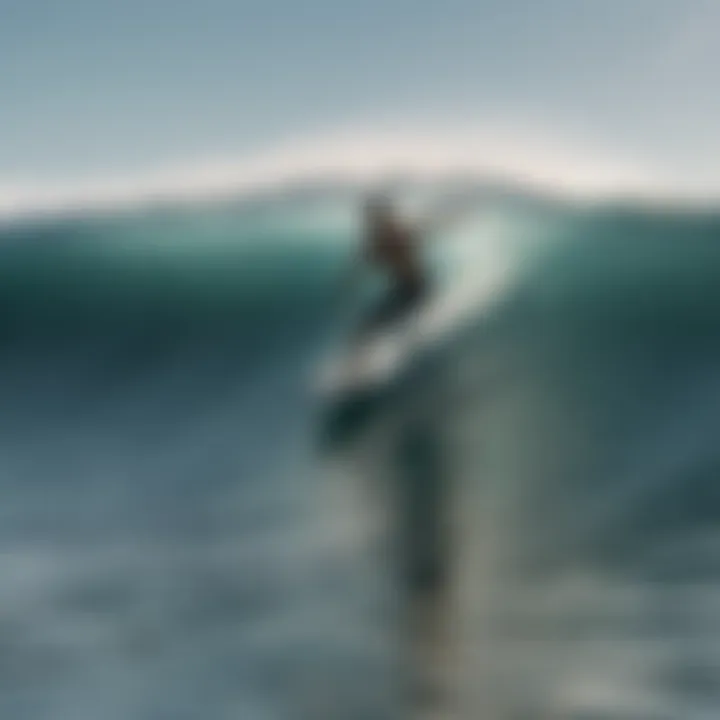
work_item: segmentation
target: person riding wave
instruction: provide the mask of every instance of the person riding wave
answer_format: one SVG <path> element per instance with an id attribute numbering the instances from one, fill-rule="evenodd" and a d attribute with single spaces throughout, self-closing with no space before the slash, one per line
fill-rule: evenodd
<path id="1" fill-rule="evenodd" d="M 422 256 L 422 242 L 430 234 L 457 216 L 457 208 L 436 215 L 430 220 L 413 224 L 400 217 L 387 197 L 375 194 L 367 200 L 364 207 L 364 230 L 358 267 L 376 269 L 385 276 L 389 284 L 389 289 L 376 305 L 365 315 L 359 330 L 360 338 L 380 328 L 388 327 L 404 319 L 419 307 L 431 292 L 431 276 Z"/>

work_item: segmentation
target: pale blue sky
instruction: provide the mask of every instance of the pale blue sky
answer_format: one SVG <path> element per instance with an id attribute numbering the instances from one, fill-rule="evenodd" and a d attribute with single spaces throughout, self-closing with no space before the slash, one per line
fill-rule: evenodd
<path id="1" fill-rule="evenodd" d="M 44 179 L 67 180 L 109 176 L 209 157 L 240 156 L 248 150 L 347 124 L 370 126 L 384 120 L 421 126 L 428 121 L 474 123 L 492 117 L 549 127 L 600 147 L 650 160 L 681 175 L 720 179 L 712 164 L 720 152 L 720 100 L 716 76 L 720 61 L 720 3 L 707 0 L 169 0 L 0 0 L 0 185 Z"/>

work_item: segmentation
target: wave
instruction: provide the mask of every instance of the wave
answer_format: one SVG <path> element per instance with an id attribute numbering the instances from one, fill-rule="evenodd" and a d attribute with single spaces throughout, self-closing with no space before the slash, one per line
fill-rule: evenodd
<path id="1" fill-rule="evenodd" d="M 13 686 L 0 703 L 8 716 L 97 715 L 100 707 L 131 717 L 198 707 L 210 718 L 254 708 L 272 719 L 330 686 L 339 706 L 382 716 L 380 693 L 394 678 L 385 614 L 389 568 L 361 543 L 380 516 L 358 517 L 359 492 L 338 498 L 353 481 L 333 485 L 335 495 L 318 492 L 317 475 L 339 476 L 309 445 L 319 417 L 307 380 L 324 348 L 341 338 L 357 309 L 341 307 L 335 284 L 351 252 L 353 235 L 343 200 L 314 201 L 176 209 L 14 224 L 0 233 L 0 384 L 5 412 L 0 420 L 1 560 L 10 582 L 2 594 L 8 608 L 7 649 Z M 384 478 L 433 458 L 456 493 L 457 620 L 467 681 L 461 688 L 470 706 L 489 717 L 575 716 L 630 717 L 672 706 L 682 718 L 713 699 L 716 658 L 707 640 L 719 629 L 712 609 L 717 581 L 717 428 L 720 384 L 719 215 L 621 204 L 587 205 L 509 194 L 482 201 L 470 222 L 440 240 L 431 253 L 439 272 L 450 278 L 463 267 L 469 287 L 467 323 L 415 366 L 345 439 L 348 447 Z M 400 458 L 372 440 L 410 419 L 416 445 Z"/>

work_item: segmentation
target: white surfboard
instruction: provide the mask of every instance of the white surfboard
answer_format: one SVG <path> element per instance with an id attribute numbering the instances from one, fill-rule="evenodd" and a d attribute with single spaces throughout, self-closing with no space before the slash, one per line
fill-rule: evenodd
<path id="1" fill-rule="evenodd" d="M 321 369 L 317 389 L 322 396 L 328 399 L 346 396 L 350 394 L 376 390 L 390 383 L 401 374 L 409 362 L 430 347 L 442 342 L 445 336 L 456 330 L 465 317 L 472 315 L 472 310 L 477 307 L 478 288 L 476 284 L 459 283 L 450 293 L 441 291 L 433 295 L 391 328 L 379 330 L 360 343 L 331 358 Z"/>

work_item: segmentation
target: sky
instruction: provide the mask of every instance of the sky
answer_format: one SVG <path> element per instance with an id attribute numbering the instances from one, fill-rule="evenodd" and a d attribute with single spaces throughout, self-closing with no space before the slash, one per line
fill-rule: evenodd
<path id="1" fill-rule="evenodd" d="M 715 76 L 720 65 L 720 4 L 714 0 L 122 0 L 0 0 L 0 201 L 71 186 L 88 188 L 125 178 L 189 176 L 195 168 L 234 168 L 293 155 L 312 165 L 313 157 L 380 156 L 399 148 L 403 158 L 420 157 L 427 148 L 487 164 L 486 155 L 534 155 L 536 164 L 571 155 L 586 166 L 610 164 L 637 176 L 687 187 L 720 189 L 720 125 L 720 99 Z"/>

